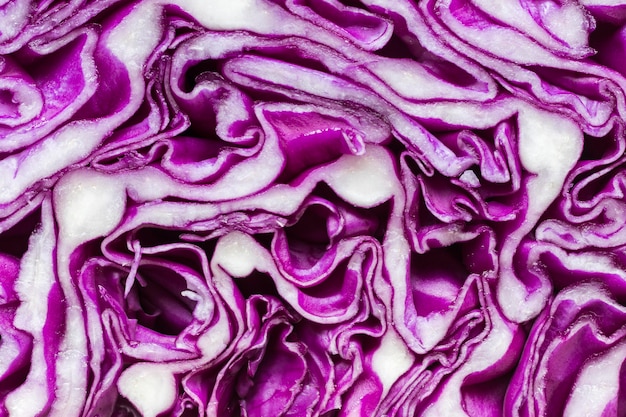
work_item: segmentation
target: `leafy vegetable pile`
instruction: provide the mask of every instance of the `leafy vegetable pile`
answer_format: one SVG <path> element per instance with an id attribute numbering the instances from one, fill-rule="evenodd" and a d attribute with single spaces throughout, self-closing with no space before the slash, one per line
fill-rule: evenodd
<path id="1" fill-rule="evenodd" d="M 0 1 L 0 416 L 145 416 L 294 417 L 383 416 L 626 416 L 626 77 L 626 2 L 620 0 L 141 0 Z"/>

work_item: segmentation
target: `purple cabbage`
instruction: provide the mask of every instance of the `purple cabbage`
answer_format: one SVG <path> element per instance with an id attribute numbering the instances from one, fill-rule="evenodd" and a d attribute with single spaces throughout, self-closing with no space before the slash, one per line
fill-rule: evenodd
<path id="1" fill-rule="evenodd" d="M 529 1 L 525 0 L 304 0 L 48 1 L 8 0 L 0 3 L 0 416 L 153 417 L 530 416 L 626 416 L 626 230 L 625 225 L 626 3 L 604 0 Z"/>

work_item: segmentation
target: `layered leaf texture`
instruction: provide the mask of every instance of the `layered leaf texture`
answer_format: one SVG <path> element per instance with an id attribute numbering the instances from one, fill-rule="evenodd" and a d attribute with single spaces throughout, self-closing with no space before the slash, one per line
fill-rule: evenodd
<path id="1" fill-rule="evenodd" d="M 532 1 L 528 0 L 127 0 L 62 1 L 0 0 L 0 416 L 35 417 L 356 417 L 488 417 L 626 417 L 626 2 L 605 0 Z"/>

